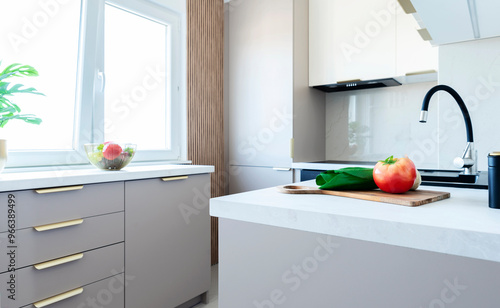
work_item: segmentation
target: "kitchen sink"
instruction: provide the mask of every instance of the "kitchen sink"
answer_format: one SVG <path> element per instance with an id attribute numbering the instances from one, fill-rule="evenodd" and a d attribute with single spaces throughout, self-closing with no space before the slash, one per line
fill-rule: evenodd
<path id="1" fill-rule="evenodd" d="M 476 175 L 469 174 L 465 174 L 459 170 L 448 170 L 426 169 L 419 169 L 422 179 L 422 185 L 436 186 L 455 187 L 469 188 L 482 189 L 488 189 L 488 179 L 487 172 L 483 171 L 478 171 Z"/>

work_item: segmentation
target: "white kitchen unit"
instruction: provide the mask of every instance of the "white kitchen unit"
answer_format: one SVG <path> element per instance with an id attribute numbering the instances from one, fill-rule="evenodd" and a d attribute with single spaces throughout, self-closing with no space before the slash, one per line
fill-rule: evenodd
<path id="1" fill-rule="evenodd" d="M 293 182 L 293 173 L 292 169 L 288 168 L 253 167 L 241 166 L 231 166 L 229 174 L 229 193 L 231 194 L 254 190 L 280 185 L 291 183 Z"/>
<path id="2" fill-rule="evenodd" d="M 440 45 L 472 40 L 500 36 L 500 28 L 498 25 L 498 15 L 500 12 L 500 2 L 495 0 L 443 0 L 437 1 L 415 0 L 400 0 L 403 2 L 410 2 L 411 6 L 415 9 L 414 17 L 420 22 L 420 27 L 426 29 L 431 36 L 433 45 Z"/>
<path id="3" fill-rule="evenodd" d="M 277 185 L 293 182 L 292 171 L 285 176 L 282 170 L 274 176 L 268 177 L 271 168 L 290 168 L 292 161 L 324 160 L 325 145 L 324 108 L 324 94 L 308 87 L 308 56 L 308 0 L 254 0 L 250 1 L 234 1 L 229 3 L 226 32 L 228 36 L 227 50 L 228 58 L 228 74 L 226 81 L 228 87 L 229 121 L 229 162 L 231 166 L 255 167 L 252 175 L 237 177 L 231 173 L 230 190 L 234 192 L 264 181 L 267 176 L 267 185 Z M 269 181 L 272 177 L 277 181 Z M 237 178 L 238 183 L 233 182 Z"/>
<path id="4" fill-rule="evenodd" d="M 354 80 L 368 80 L 398 77 L 397 80 L 407 81 L 400 77 L 422 72 L 437 71 L 438 50 L 432 47 L 429 42 L 424 41 L 417 32 L 418 26 L 413 17 L 404 13 L 399 4 L 396 0 L 369 0 L 359 1 L 337 0 L 309 0 L 309 85 L 313 86 L 333 84 Z"/>
<path id="5" fill-rule="evenodd" d="M 420 28 L 414 17 L 405 13 L 398 4 L 398 7 L 396 17 L 396 76 L 407 76 L 410 78 L 415 74 L 423 73 L 433 71 L 438 71 L 439 63 L 438 64 L 439 53 L 438 47 L 433 47 L 430 42 L 423 39 L 417 30 Z M 432 81 L 429 78 L 424 81 Z M 437 80 L 437 75 L 436 77 L 432 80 Z"/>
<path id="6" fill-rule="evenodd" d="M 4 287 L 0 289 L 1 308 L 38 307 L 84 307 L 97 305 L 115 308 L 146 306 L 151 307 L 189 307 L 202 300 L 203 294 L 208 291 L 210 282 L 210 218 L 208 214 L 208 197 L 203 194 L 210 189 L 209 173 L 214 171 L 212 166 L 152 165 L 126 167 L 123 171 L 104 171 L 96 169 L 51 169 L 36 172 L 0 173 L 0 206 L 2 221 L 0 225 L 0 243 L 3 251 L 0 255 L 0 280 Z M 145 292 L 138 296 L 137 290 Z M 159 279 L 159 274 L 167 274 Z"/>
<path id="7" fill-rule="evenodd" d="M 210 200 L 210 214 L 219 218 L 219 308 L 238 307 L 242 308 L 273 307 L 302 308 L 307 307 L 323 308 L 338 307 L 360 308 L 369 307 L 448 307 L 459 308 L 482 307 L 497 307 L 500 297 L 497 288 L 500 271 L 500 211 L 488 208 L 487 191 L 483 190 L 442 187 L 421 187 L 430 190 L 450 191 L 451 198 L 420 206 L 413 207 L 325 195 L 309 195 L 283 194 L 272 188 L 215 198 Z M 299 184 L 315 187 L 313 180 Z"/>

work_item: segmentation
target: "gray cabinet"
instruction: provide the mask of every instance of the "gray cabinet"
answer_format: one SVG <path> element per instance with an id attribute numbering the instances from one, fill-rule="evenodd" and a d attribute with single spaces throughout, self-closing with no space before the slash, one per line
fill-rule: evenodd
<path id="1" fill-rule="evenodd" d="M 12 219 L 16 224 L 9 222 L 8 230 L 2 233 L 1 247 L 4 252 L 0 256 L 0 282 L 7 287 L 0 289 L 1 308 L 42 307 L 49 305 L 53 307 L 78 307 L 93 295 L 100 297 L 90 285 L 124 272 L 124 182 L 82 185 L 67 187 L 52 187 L 0 193 L 1 209 L 5 216 L 2 220 L 7 221 L 7 215 L 16 215 Z M 123 308 L 123 289 L 112 294 L 114 299 L 107 298 L 108 307 Z M 78 303 L 72 306 L 68 303 Z"/>
<path id="2" fill-rule="evenodd" d="M 77 289 L 89 284 L 112 276 L 115 274 L 123 271 L 124 263 L 124 247 L 123 242 L 98 249 L 87 251 L 74 255 L 74 260 L 69 262 L 47 267 L 43 267 L 43 263 L 37 264 L 33 266 L 29 266 L 16 271 L 16 277 L 18 281 L 22 283 L 22 290 L 21 287 L 14 306 L 1 306 L 4 308 L 22 306 L 55 296 L 56 295 L 63 294 L 68 291 Z M 7 281 L 10 274 L 11 273 L 7 272 L 0 275 L 1 281 Z"/>
<path id="3" fill-rule="evenodd" d="M 80 224 L 61 228 L 43 231 L 38 231 L 33 227 L 17 230 L 16 237 L 20 244 L 17 248 L 16 265 L 19 268 L 73 254 L 77 252 L 85 251 L 124 241 L 124 213 L 122 212 L 83 218 Z M 0 254 L 0 272 L 8 271 L 7 270 L 9 256 L 5 254 Z"/>
<path id="4" fill-rule="evenodd" d="M 127 308 L 145 307 L 150 308 L 167 308 L 176 307 L 188 301 L 199 302 L 210 287 L 210 217 L 208 211 L 208 203 L 210 196 L 210 174 L 130 181 L 125 183 L 125 260 L 126 276 L 135 277 L 127 286 L 125 303 Z"/>
<path id="5" fill-rule="evenodd" d="M 103 280 L 98 281 L 88 285 L 60 294 L 63 297 L 68 297 L 60 301 L 54 303 L 46 307 L 55 308 L 72 308 L 95 307 L 118 308 L 124 308 L 124 293 L 125 283 L 128 283 L 123 273 Z M 34 308 L 34 305 L 30 304 L 21 308 Z"/>
<path id="6" fill-rule="evenodd" d="M 487 308 L 498 307 L 500 296 L 497 290 L 500 266 L 494 262 L 353 239 L 241 221 L 219 218 L 220 252 L 218 305 L 222 308 L 284 307 L 289 308 L 359 308 L 432 307 L 461 308 L 482 307 Z M 332 228 L 352 227 L 338 224 L 332 219 Z"/>
<path id="7" fill-rule="evenodd" d="M 210 217 L 208 211 L 210 192 L 210 174 L 79 185 L 68 187 L 49 187 L 0 193 L 0 209 L 2 213 L 0 228 L 0 247 L 4 252 L 0 254 L 0 283 L 6 287 L 0 288 L 0 307 L 9 308 L 50 306 L 56 308 L 78 307 L 147 308 L 190 307 L 202 300 L 210 285 Z M 9 205 L 11 210 L 15 210 L 15 225 L 7 225 Z M 12 256 L 6 253 L 13 250 Z"/>

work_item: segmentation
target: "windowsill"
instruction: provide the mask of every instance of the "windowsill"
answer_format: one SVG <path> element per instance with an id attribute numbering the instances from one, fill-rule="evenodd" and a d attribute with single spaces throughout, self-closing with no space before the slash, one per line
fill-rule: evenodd
<path id="1" fill-rule="evenodd" d="M 142 162 L 132 163 L 121 170 L 117 171 L 113 171 L 101 170 L 90 165 L 59 166 L 26 168 L 14 168 L 6 170 L 0 174 L 0 192 L 5 191 L 10 191 L 54 187 L 121 181 L 152 178 L 209 173 L 214 172 L 214 166 L 192 165 L 187 165 L 188 161 L 182 162 L 178 161 L 172 162 L 164 162 Z"/>

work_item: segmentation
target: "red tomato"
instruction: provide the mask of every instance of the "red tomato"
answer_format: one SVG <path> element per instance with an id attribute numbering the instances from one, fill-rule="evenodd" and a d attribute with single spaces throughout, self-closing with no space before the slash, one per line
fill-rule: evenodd
<path id="1" fill-rule="evenodd" d="M 113 160 L 118 157 L 121 153 L 122 152 L 122 148 L 117 144 L 111 143 L 107 143 L 106 145 L 105 143 L 102 153 L 104 158 L 108 159 L 109 160 Z"/>
<path id="2" fill-rule="evenodd" d="M 414 184 L 416 176 L 416 169 L 414 164 L 408 157 L 400 158 L 394 158 L 392 156 L 383 161 L 379 161 L 375 166 L 373 172 L 373 177 L 376 184 L 383 191 L 391 193 L 403 193 L 409 190 Z"/>

